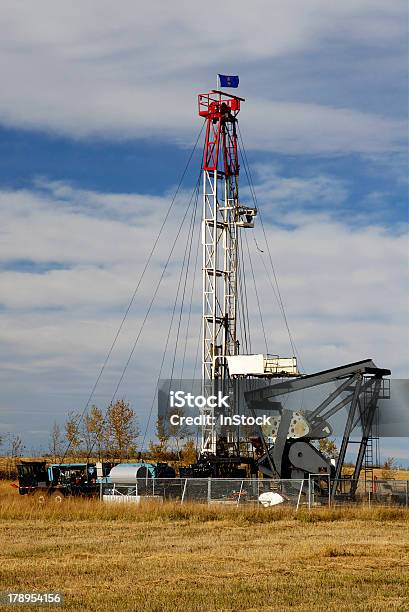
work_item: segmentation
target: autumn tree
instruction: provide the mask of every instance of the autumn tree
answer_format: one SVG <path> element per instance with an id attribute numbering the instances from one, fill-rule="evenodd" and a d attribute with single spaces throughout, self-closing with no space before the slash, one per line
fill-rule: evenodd
<path id="1" fill-rule="evenodd" d="M 385 461 L 382 467 L 381 477 L 385 480 L 392 480 L 396 478 L 397 472 L 398 471 L 396 459 L 393 457 L 388 457 Z"/>
<path id="2" fill-rule="evenodd" d="M 94 450 L 98 454 L 98 458 L 101 462 L 103 453 L 107 445 L 108 439 L 108 428 L 102 412 L 96 405 L 93 405 L 88 414 L 85 415 L 84 420 L 84 435 L 87 451 L 87 455 L 90 455 Z"/>
<path id="3" fill-rule="evenodd" d="M 192 439 L 188 439 L 184 444 L 181 450 L 181 456 L 184 463 L 189 464 L 194 464 L 197 460 L 197 452 L 195 443 Z"/>
<path id="4" fill-rule="evenodd" d="M 67 442 L 68 446 L 67 453 L 68 451 L 74 456 L 78 456 L 79 451 L 83 440 L 81 433 L 80 426 L 81 416 L 73 412 L 70 412 L 65 423 L 65 435 Z"/>
<path id="5" fill-rule="evenodd" d="M 55 420 L 50 434 L 49 451 L 52 456 L 53 462 L 55 462 L 62 456 L 63 452 L 63 438 L 60 427 Z"/>
<path id="6" fill-rule="evenodd" d="M 19 435 L 12 435 L 10 444 L 11 456 L 14 459 L 20 458 L 22 454 L 25 447 L 21 438 Z"/>
<path id="7" fill-rule="evenodd" d="M 335 441 L 331 440 L 328 438 L 323 438 L 319 440 L 319 449 L 323 454 L 326 458 L 336 460 L 339 454 Z"/>
<path id="8" fill-rule="evenodd" d="M 18 459 L 22 456 L 25 447 L 21 438 L 18 434 L 14 434 L 8 433 L 5 438 L 8 444 L 7 455 L 6 468 L 7 478 L 13 478 L 16 474 L 16 463 Z"/>
<path id="9" fill-rule="evenodd" d="M 181 417 L 184 417 L 184 412 L 179 409 L 173 409 L 172 412 L 172 416 L 175 415 L 178 417 L 177 424 L 173 425 L 170 421 L 169 428 L 169 437 L 173 439 L 175 443 L 178 461 L 181 459 L 181 451 L 180 447 L 183 442 L 188 436 L 189 432 L 189 428 L 185 425 L 179 423 L 183 422 Z"/>
<path id="10" fill-rule="evenodd" d="M 150 440 L 148 452 L 149 450 L 149 454 L 152 459 L 161 461 L 166 460 L 169 452 L 169 441 L 170 437 L 166 430 L 163 416 L 159 416 L 157 420 L 156 425 L 156 436 L 158 440 L 158 444 Z"/>
<path id="11" fill-rule="evenodd" d="M 136 440 L 140 433 L 136 423 L 136 416 L 134 411 L 130 406 L 130 404 L 121 399 L 109 405 L 106 418 L 109 448 L 113 456 L 121 459 L 128 458 L 130 454 L 135 453 Z"/>

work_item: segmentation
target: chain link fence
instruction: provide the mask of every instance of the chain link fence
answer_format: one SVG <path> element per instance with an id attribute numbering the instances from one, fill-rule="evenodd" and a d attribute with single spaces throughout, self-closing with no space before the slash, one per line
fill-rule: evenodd
<path id="1" fill-rule="evenodd" d="M 351 503 L 389 505 L 409 506 L 409 481 L 383 480 L 355 482 L 351 480 L 340 480 L 335 488 L 335 482 L 323 474 L 302 480 L 242 479 L 186 478 L 142 478 L 133 483 L 128 484 L 100 483 L 100 499 L 105 502 L 122 503 L 120 502 L 140 503 L 145 500 L 191 502 L 240 506 L 260 505 L 265 506 L 284 505 L 296 508 L 303 507 L 331 506 Z"/>

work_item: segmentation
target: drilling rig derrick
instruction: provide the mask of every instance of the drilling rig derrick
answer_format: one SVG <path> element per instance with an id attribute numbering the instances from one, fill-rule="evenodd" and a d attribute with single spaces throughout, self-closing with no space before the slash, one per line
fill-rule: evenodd
<path id="1" fill-rule="evenodd" d="M 239 171 L 237 129 L 237 118 L 243 98 L 214 90 L 209 93 L 198 95 L 199 115 L 206 119 L 206 131 L 203 160 L 202 269 L 203 267 L 202 376 L 205 394 L 213 393 L 217 389 L 227 390 L 229 385 L 228 357 L 238 355 L 237 324 L 237 304 L 238 234 L 242 228 L 253 228 L 257 210 L 243 205 L 239 202 Z M 216 453 L 216 435 L 213 425 L 206 425 L 202 432 L 202 453 Z M 213 416 L 212 411 L 208 411 L 209 416 Z"/>

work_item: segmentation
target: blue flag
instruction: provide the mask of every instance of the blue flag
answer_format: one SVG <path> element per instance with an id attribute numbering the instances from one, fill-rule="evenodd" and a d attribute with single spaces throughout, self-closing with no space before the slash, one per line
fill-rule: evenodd
<path id="1" fill-rule="evenodd" d="M 224 75 L 220 74 L 218 75 L 219 77 L 220 87 L 222 87 L 237 88 L 239 84 L 239 76 L 237 75 Z"/>

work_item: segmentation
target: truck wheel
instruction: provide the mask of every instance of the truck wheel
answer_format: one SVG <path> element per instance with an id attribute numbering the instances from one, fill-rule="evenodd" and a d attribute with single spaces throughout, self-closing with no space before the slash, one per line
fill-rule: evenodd
<path id="1" fill-rule="evenodd" d="M 46 494 L 42 491 L 37 491 L 35 492 L 34 492 L 33 496 L 36 502 L 40 505 L 44 505 L 46 501 Z"/>
<path id="2" fill-rule="evenodd" d="M 64 494 L 59 491 L 55 491 L 50 495 L 50 499 L 53 503 L 57 504 L 61 504 L 64 500 Z"/>

